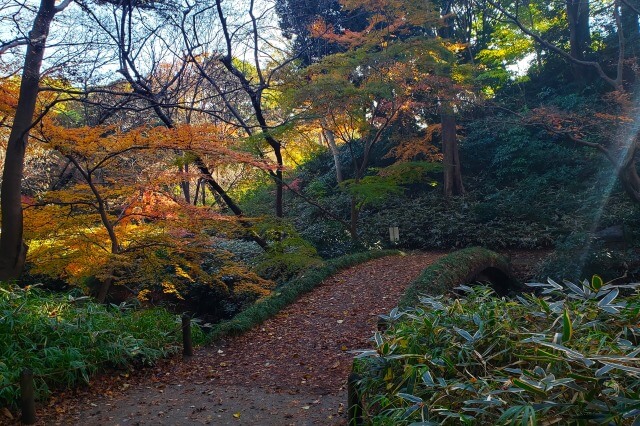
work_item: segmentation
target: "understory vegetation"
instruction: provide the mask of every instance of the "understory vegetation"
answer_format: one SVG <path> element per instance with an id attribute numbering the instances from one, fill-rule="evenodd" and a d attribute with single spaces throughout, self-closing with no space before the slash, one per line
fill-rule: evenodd
<path id="1" fill-rule="evenodd" d="M 66 294 L 53 294 L 35 287 L 20 288 L 2 284 L 0 288 L 0 380 L 0 405 L 13 407 L 20 399 L 20 374 L 24 368 L 33 371 L 36 395 L 40 399 L 46 398 L 53 389 L 71 387 L 87 382 L 97 373 L 115 369 L 128 370 L 153 364 L 160 359 L 176 353 L 182 348 L 182 337 L 180 317 L 160 308 L 142 309 L 134 304 L 106 305 L 95 303 L 78 291 Z M 206 337 L 195 322 L 191 330 L 194 343 L 202 344 Z"/>
<path id="2" fill-rule="evenodd" d="M 423 296 L 414 308 L 393 311 L 387 318 L 388 330 L 373 337 L 375 349 L 362 352 L 355 360 L 354 371 L 361 375 L 355 384 L 361 411 L 354 410 L 367 425 L 498 424 L 527 425 L 560 422 L 566 424 L 635 424 L 640 416 L 640 404 L 637 397 L 640 387 L 638 356 L 640 301 L 635 285 L 604 285 L 600 276 L 594 276 L 591 282 L 559 284 L 552 280 L 547 283 L 529 284 L 538 290 L 537 294 L 524 294 L 514 299 L 499 298 L 488 286 L 460 287 L 463 297 Z"/>

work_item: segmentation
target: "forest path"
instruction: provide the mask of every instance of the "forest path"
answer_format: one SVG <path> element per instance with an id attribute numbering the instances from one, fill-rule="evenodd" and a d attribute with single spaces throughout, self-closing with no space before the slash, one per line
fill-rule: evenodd
<path id="1" fill-rule="evenodd" d="M 259 326 L 240 336 L 226 339 L 208 347 L 199 348 L 192 359 L 185 361 L 175 358 L 145 372 L 143 376 L 128 378 L 122 377 L 102 383 L 95 379 L 92 386 L 75 397 L 68 394 L 53 400 L 39 414 L 40 424 L 117 425 L 187 425 L 200 424 L 223 425 L 338 425 L 346 423 L 346 379 L 350 371 L 354 350 L 367 348 L 371 337 L 377 328 L 377 316 L 392 309 L 409 283 L 425 268 L 444 254 L 436 252 L 379 258 L 341 271 Z"/>

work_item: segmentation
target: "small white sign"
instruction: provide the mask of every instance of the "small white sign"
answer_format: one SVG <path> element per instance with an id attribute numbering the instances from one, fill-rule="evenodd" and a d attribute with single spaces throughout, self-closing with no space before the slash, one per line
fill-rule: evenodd
<path id="1" fill-rule="evenodd" d="M 391 226 L 393 227 L 389 227 L 389 231 L 390 239 L 391 242 L 395 243 L 399 242 L 399 228 L 396 226 Z"/>

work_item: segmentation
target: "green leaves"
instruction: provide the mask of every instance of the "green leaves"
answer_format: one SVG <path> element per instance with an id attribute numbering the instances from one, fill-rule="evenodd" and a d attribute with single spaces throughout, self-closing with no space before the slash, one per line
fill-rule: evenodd
<path id="1" fill-rule="evenodd" d="M 122 310 L 120 306 L 110 307 L 86 301 L 84 297 L 75 297 L 63 294 L 50 294 L 34 288 L 24 290 L 6 285 L 0 285 L 0 361 L 0 405 L 13 405 L 19 398 L 18 384 L 20 371 L 25 367 L 32 369 L 36 377 L 36 392 L 42 398 L 54 388 L 72 386 L 80 382 L 88 382 L 92 376 L 110 366 L 126 367 L 135 363 L 152 364 L 157 360 L 179 350 L 181 339 L 176 316 L 162 309 L 138 310 L 131 306 Z M 194 342 L 201 343 L 204 336 L 199 327 L 193 327 Z"/>
<path id="2" fill-rule="evenodd" d="M 512 383 L 519 388 L 523 389 L 534 394 L 536 394 L 544 397 L 546 394 L 542 388 L 540 388 L 529 382 L 514 378 L 513 380 L 512 378 Z"/>
<path id="3" fill-rule="evenodd" d="M 341 184 L 345 191 L 357 198 L 359 207 L 366 205 L 375 205 L 383 202 L 394 194 L 400 194 L 405 190 L 397 184 L 394 179 L 382 176 L 366 176 L 358 181 L 352 179 L 346 180 Z"/>
<path id="4" fill-rule="evenodd" d="M 599 291 L 602 287 L 604 284 L 603 285 L 603 280 L 598 274 L 592 276 L 591 285 L 591 286 L 595 291 Z"/>
<path id="5" fill-rule="evenodd" d="M 543 295 L 521 294 L 516 301 L 497 297 L 486 287 L 463 287 L 466 296 L 457 298 L 421 296 L 419 306 L 403 311 L 397 311 L 384 334 L 376 333 L 377 351 L 363 353 L 355 364 L 356 371 L 363 376 L 359 386 L 363 401 L 372 401 L 364 406 L 365 421 L 375 424 L 409 425 L 415 423 L 450 424 L 464 422 L 473 415 L 474 424 L 531 425 L 565 422 L 578 418 L 622 424 L 640 422 L 636 391 L 640 388 L 640 350 L 636 311 L 640 303 L 640 294 L 636 293 L 623 297 L 619 287 L 639 287 L 632 284 L 620 286 L 606 285 L 596 278 L 579 284 L 550 282 L 534 284 Z"/>
<path id="6" fill-rule="evenodd" d="M 562 342 L 568 342 L 571 338 L 573 333 L 573 329 L 570 317 L 569 318 L 569 313 L 567 309 L 565 309 L 563 315 L 562 320 L 563 318 L 563 327 Z"/>

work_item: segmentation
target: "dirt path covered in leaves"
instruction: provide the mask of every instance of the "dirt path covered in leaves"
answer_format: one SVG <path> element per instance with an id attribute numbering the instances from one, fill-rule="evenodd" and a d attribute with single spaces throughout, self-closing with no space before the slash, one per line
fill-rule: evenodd
<path id="1" fill-rule="evenodd" d="M 212 346 L 198 349 L 192 360 L 173 359 L 134 377 L 118 376 L 110 380 L 95 379 L 91 388 L 53 398 L 39 414 L 40 424 L 117 425 L 185 425 L 200 424 L 223 425 L 345 425 L 346 383 L 353 356 L 349 351 L 366 348 L 377 326 L 377 316 L 393 308 L 407 285 L 427 266 L 440 257 L 441 253 L 423 253 L 404 256 L 392 256 L 370 261 L 339 272 L 272 318 L 242 336 L 224 340 Z"/>

